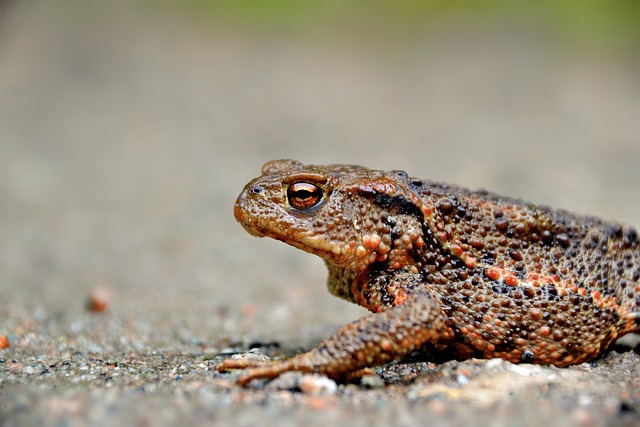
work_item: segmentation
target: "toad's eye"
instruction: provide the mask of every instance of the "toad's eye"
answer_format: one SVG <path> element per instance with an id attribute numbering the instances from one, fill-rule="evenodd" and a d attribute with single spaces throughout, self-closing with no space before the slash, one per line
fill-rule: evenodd
<path id="1" fill-rule="evenodd" d="M 323 190 L 319 187 L 313 184 L 305 182 L 298 182 L 289 186 L 287 190 L 287 196 L 289 204 L 294 208 L 300 210 L 307 210 L 317 205 L 321 202 L 323 195 Z"/>

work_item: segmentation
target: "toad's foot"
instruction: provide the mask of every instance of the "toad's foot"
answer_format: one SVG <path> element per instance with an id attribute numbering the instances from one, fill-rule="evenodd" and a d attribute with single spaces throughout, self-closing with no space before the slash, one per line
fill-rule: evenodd
<path id="1" fill-rule="evenodd" d="M 234 369 L 243 369 L 242 373 L 236 380 L 237 384 L 243 386 L 252 380 L 260 378 L 272 379 L 285 372 L 291 371 L 310 372 L 315 372 L 310 362 L 306 360 L 312 352 L 309 352 L 283 360 L 273 361 L 258 360 L 249 358 L 233 358 L 227 359 L 219 363 L 213 368 L 221 372 Z"/>
<path id="2" fill-rule="evenodd" d="M 246 369 L 235 381 L 240 385 L 244 385 L 256 378 L 274 378 L 287 371 L 311 372 L 322 373 L 333 379 L 342 380 L 353 378 L 355 373 L 365 368 L 389 362 L 411 352 L 425 343 L 440 341 L 444 327 L 444 316 L 437 301 L 426 292 L 415 295 L 403 304 L 378 314 L 367 316 L 340 329 L 316 348 L 310 351 L 284 360 L 272 362 L 245 357 L 228 359 L 215 366 L 220 371 L 235 369 Z"/>

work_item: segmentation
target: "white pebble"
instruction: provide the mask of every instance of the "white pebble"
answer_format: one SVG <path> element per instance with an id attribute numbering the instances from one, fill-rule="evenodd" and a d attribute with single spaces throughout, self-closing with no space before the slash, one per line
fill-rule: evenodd
<path id="1" fill-rule="evenodd" d="M 326 377 L 317 375 L 306 375 L 301 378 L 299 382 L 298 386 L 303 393 L 313 395 L 331 395 L 337 393 L 337 386 L 336 382 Z"/>

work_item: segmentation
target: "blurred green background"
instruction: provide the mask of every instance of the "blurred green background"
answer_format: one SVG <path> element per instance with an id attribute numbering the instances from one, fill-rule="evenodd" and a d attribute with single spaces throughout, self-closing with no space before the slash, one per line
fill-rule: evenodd
<path id="1" fill-rule="evenodd" d="M 595 0 L 544 0 L 531 2 L 507 0 L 470 1 L 414 0 L 384 1 L 380 0 L 360 1 L 320 0 L 299 1 L 293 0 L 249 0 L 245 1 L 223 0 L 193 0 L 181 1 L 161 0 L 162 7 L 169 11 L 184 11 L 221 24 L 233 23 L 249 29 L 278 32 L 290 35 L 330 35 L 342 37 L 370 37 L 379 42 L 383 39 L 403 38 L 402 43 L 411 42 L 412 38 L 427 36 L 434 26 L 438 27 L 447 21 L 465 21 L 468 25 L 489 27 L 508 21 L 536 27 L 544 38 L 553 39 L 574 48 L 578 45 L 586 49 L 600 49 L 637 54 L 640 41 L 640 5 L 634 0 L 613 1 Z M 148 1 L 147 5 L 152 8 L 157 7 L 158 2 Z"/>

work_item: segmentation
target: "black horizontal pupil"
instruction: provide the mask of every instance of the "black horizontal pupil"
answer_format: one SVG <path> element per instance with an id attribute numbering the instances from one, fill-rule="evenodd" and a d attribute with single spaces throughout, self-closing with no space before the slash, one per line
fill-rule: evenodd
<path id="1" fill-rule="evenodd" d="M 313 192 L 307 189 L 300 189 L 302 190 L 297 190 L 295 193 L 295 197 L 302 199 L 307 199 L 316 195 L 317 191 L 318 190 L 313 191 Z"/>

